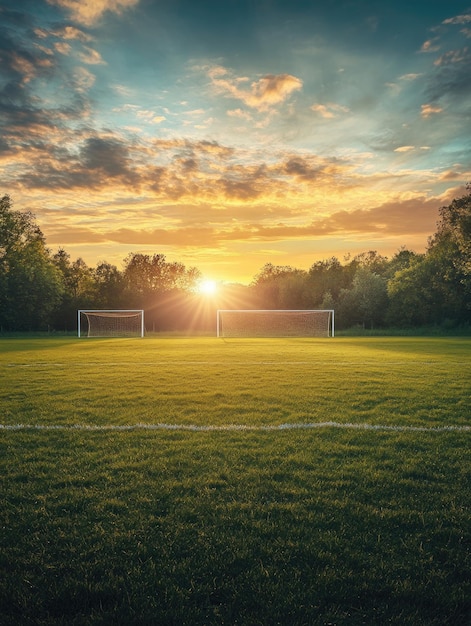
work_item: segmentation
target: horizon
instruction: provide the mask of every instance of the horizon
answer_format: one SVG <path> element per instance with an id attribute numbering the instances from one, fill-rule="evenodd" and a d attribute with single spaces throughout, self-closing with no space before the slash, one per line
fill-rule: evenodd
<path id="1" fill-rule="evenodd" d="M 436 2 L 425 11 L 412 3 L 345 0 L 318 7 L 305 0 L 203 1 L 93 0 L 25 0 L 20 7 L 12 0 L 5 0 L 0 9 L 0 164 L 1 194 L 10 194 L 14 210 L 32 210 L 51 250 L 61 249 L 93 266 L 104 260 L 121 268 L 128 253 L 164 254 L 167 260 L 198 268 L 208 281 L 248 284 L 267 262 L 307 270 L 317 261 L 336 256 L 339 260 L 372 250 L 390 258 L 403 247 L 421 253 L 436 230 L 440 207 L 465 194 L 471 176 L 470 123 L 471 7 L 465 2 Z"/>

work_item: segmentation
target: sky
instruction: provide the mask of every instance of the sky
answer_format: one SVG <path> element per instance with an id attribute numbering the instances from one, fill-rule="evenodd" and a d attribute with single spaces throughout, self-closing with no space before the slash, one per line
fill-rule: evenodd
<path id="1" fill-rule="evenodd" d="M 198 268 L 207 279 L 248 284 L 266 263 L 309 269 L 315 262 L 336 256 L 340 261 L 371 249 L 390 258 L 403 247 L 422 253 L 436 228 L 440 207 L 463 195 L 471 176 L 471 3 L 451 0 L 323 0 L 0 0 L 0 195 L 10 194 L 15 209 L 32 211 L 51 251 L 61 248 L 92 266 L 105 260 L 121 268 L 128 253 L 164 254 L 167 260 Z"/>

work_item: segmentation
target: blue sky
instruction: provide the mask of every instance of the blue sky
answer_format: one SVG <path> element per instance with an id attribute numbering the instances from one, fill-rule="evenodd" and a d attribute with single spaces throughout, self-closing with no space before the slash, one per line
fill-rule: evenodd
<path id="1" fill-rule="evenodd" d="M 75 258 L 81 256 L 90 266 L 103 260 L 120 265 L 128 252 L 159 253 L 200 269 L 208 278 L 249 282 L 266 262 L 308 269 L 316 260 L 373 250 L 390 257 L 403 246 L 422 252 L 436 226 L 439 208 L 464 193 L 466 183 L 471 180 L 470 113 L 471 6 L 465 2 L 344 1 L 210 0 L 3 0 L 0 10 L 0 193 L 10 193 L 17 209 L 33 210 L 52 250 L 63 247 Z"/>

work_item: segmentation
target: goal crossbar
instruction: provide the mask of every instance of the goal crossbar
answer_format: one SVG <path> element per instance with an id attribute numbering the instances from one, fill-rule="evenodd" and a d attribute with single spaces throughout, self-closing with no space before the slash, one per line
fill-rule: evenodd
<path id="1" fill-rule="evenodd" d="M 78 312 L 78 336 L 79 338 L 85 335 L 83 321 L 86 321 L 87 328 L 86 333 L 86 337 L 126 337 L 133 336 L 144 337 L 145 330 L 144 325 L 144 310 L 140 309 L 80 309 Z"/>
<path id="2" fill-rule="evenodd" d="M 334 322 L 335 313 L 333 309 L 299 309 L 295 310 L 279 309 L 218 309 L 217 314 L 217 337 L 335 337 Z"/>

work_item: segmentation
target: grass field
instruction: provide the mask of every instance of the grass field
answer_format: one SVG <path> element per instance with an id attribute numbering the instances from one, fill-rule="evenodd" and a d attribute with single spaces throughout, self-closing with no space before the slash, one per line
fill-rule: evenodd
<path id="1" fill-rule="evenodd" d="M 0 577 L 0 624 L 5 625 L 276 625 L 381 625 L 465 626 L 471 623 L 471 338 L 357 338 L 223 341 L 212 338 L 155 337 L 136 340 L 19 339 L 0 339 L 0 424 L 2 485 Z"/>

